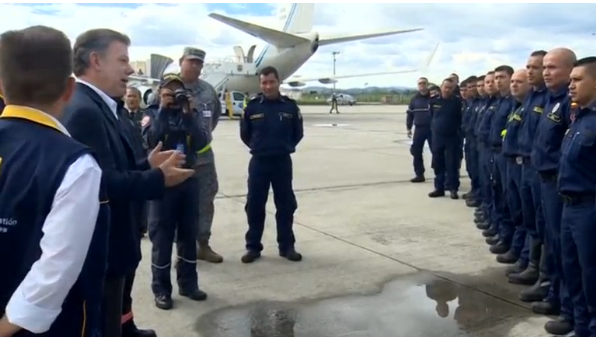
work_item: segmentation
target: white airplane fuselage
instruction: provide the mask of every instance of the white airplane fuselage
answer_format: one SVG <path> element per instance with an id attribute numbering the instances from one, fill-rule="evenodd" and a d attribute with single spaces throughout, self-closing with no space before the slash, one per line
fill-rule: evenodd
<path id="1" fill-rule="evenodd" d="M 226 85 L 226 89 L 243 92 L 256 93 L 261 91 L 258 77 L 258 73 L 267 66 L 271 66 L 277 69 L 282 82 L 288 79 L 316 53 L 315 42 L 314 41 L 298 45 L 291 48 L 280 50 L 272 46 L 265 47 L 277 49 L 268 58 L 266 53 L 260 61 L 258 57 L 255 61 L 256 70 L 254 75 L 242 75 L 230 76 Z"/>

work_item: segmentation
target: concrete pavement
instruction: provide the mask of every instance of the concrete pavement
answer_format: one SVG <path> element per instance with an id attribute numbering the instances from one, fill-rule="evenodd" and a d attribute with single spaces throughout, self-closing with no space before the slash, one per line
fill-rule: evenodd
<path id="1" fill-rule="evenodd" d="M 174 294 L 175 308 L 169 312 L 154 308 L 150 285 L 150 242 L 143 241 L 144 258 L 137 275 L 134 293 L 135 319 L 140 327 L 154 328 L 160 337 L 320 337 L 361 336 L 379 337 L 492 336 L 547 336 L 542 327 L 548 318 L 532 315 L 528 307 L 516 300 L 521 288 L 507 284 L 503 268 L 489 252 L 480 233 L 474 226 L 472 212 L 461 200 L 429 199 L 426 194 L 432 190 L 432 181 L 417 185 L 409 183 L 412 173 L 412 162 L 405 130 L 405 106 L 368 106 L 340 107 L 341 115 L 328 115 L 328 107 L 306 106 L 302 108 L 305 126 L 305 138 L 294 157 L 294 182 L 299 205 L 295 225 L 297 248 L 306 258 L 298 264 L 278 258 L 276 249 L 274 207 L 270 197 L 264 244 L 264 258 L 251 265 L 243 265 L 239 260 L 244 250 L 244 235 L 246 228 L 244 206 L 249 153 L 239 139 L 237 121 L 222 120 L 215 133 L 215 147 L 221 191 L 217 200 L 212 246 L 227 259 L 222 265 L 199 264 L 200 285 L 211 297 L 204 303 L 191 302 Z M 468 180 L 461 182 L 464 190 L 468 188 Z"/>

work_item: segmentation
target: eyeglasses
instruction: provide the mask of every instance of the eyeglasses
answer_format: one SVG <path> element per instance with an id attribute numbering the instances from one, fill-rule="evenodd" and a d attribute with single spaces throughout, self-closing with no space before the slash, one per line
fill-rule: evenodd
<path id="1" fill-rule="evenodd" d="M 426 85 L 429 83 L 425 82 L 418 82 L 418 85 Z"/>

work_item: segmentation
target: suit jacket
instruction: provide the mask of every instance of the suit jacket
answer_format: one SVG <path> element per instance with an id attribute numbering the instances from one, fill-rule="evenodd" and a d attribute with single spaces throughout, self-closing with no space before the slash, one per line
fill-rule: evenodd
<path id="1" fill-rule="evenodd" d="M 105 184 L 110 202 L 110 229 L 107 278 L 117 278 L 122 277 L 135 270 L 141 258 L 140 248 L 138 241 L 139 230 L 137 226 L 139 214 L 135 206 L 135 202 L 162 198 L 165 189 L 163 173 L 157 169 L 151 169 L 146 159 L 139 162 L 135 159 L 134 140 L 132 134 L 126 131 L 126 120 L 116 118 L 106 103 L 93 89 L 82 83 L 77 83 L 75 92 L 61 119 L 62 122 L 74 139 L 92 148 L 96 154 L 99 164 L 102 169 L 102 179 Z M 123 111 L 123 105 L 119 104 L 119 111 Z"/>

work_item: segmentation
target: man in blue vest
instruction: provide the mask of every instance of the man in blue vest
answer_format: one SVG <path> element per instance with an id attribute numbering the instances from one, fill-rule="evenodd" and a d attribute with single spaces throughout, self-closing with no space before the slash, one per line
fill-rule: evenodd
<path id="1" fill-rule="evenodd" d="M 64 33 L 49 27 L 35 26 L 23 30 L 6 32 L 0 36 L 0 76 L 7 105 L 0 119 L 0 255 L 2 259 L 2 274 L 0 281 L 0 337 L 21 337 L 39 335 L 57 337 L 95 336 L 99 334 L 101 318 L 100 307 L 107 260 L 107 244 L 109 213 L 108 201 L 101 185 L 102 172 L 90 149 L 74 140 L 56 118 L 60 115 L 74 91 L 73 64 L 71 43 Z"/>

